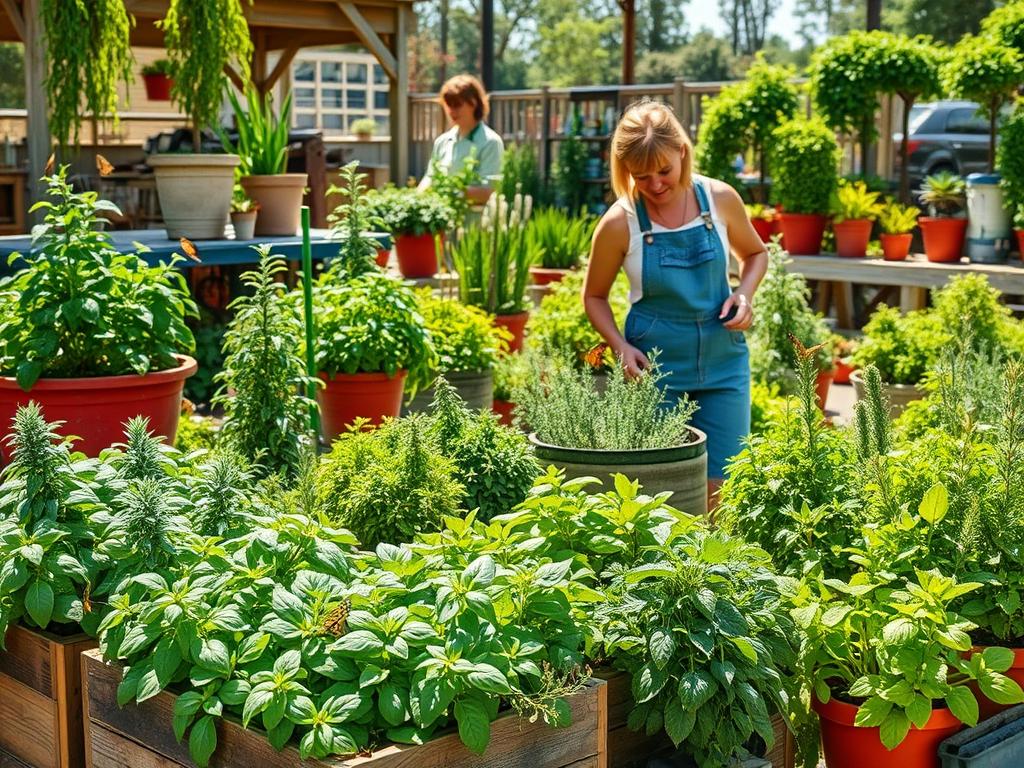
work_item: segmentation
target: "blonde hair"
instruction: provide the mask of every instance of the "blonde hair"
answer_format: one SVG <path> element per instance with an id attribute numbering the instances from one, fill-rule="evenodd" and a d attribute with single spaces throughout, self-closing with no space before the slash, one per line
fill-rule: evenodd
<path id="1" fill-rule="evenodd" d="M 489 109 L 488 97 L 483 85 L 477 78 L 467 74 L 460 74 L 451 78 L 444 83 L 440 91 L 440 100 L 453 108 L 469 102 L 474 104 L 474 116 L 477 121 L 482 120 L 487 116 Z"/>
<path id="2" fill-rule="evenodd" d="M 681 186 L 688 187 L 692 180 L 692 142 L 673 112 L 667 105 L 647 99 L 629 105 L 615 129 L 611 144 L 610 161 L 611 184 L 616 197 L 637 197 L 636 187 L 630 169 L 642 172 L 655 170 L 663 165 L 666 158 L 686 147 L 682 159 Z"/>

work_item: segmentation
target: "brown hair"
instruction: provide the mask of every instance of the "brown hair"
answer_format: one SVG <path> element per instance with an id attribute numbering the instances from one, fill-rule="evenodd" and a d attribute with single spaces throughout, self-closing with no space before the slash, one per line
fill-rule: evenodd
<path id="1" fill-rule="evenodd" d="M 635 184 L 630 169 L 641 171 L 653 170 L 660 166 L 668 156 L 685 148 L 685 153 L 682 158 L 681 186 L 688 187 L 692 181 L 692 159 L 693 149 L 691 140 L 671 109 L 660 102 L 645 99 L 628 106 L 617 126 L 611 142 L 610 163 L 611 185 L 616 196 L 634 198 L 636 194 Z"/>
<path id="2" fill-rule="evenodd" d="M 455 107 L 467 103 L 474 103 L 474 117 L 478 120 L 483 120 L 487 115 L 489 111 L 488 97 L 482 84 L 476 77 L 466 74 L 461 74 L 453 77 L 446 81 L 440 91 L 440 100 L 450 106 Z"/>

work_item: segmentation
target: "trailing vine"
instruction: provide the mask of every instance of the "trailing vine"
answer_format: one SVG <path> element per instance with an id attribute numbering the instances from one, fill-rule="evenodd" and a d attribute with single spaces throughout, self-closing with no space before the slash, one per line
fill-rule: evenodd
<path id="1" fill-rule="evenodd" d="M 173 79 L 172 98 L 193 122 L 193 150 L 200 152 L 202 127 L 216 124 L 226 81 L 225 66 L 233 65 L 243 81 L 248 81 L 253 47 L 240 0 L 170 0 L 167 16 L 156 24 L 164 31 L 166 48 L 172 64 Z"/>
<path id="2" fill-rule="evenodd" d="M 42 0 L 41 9 L 47 51 L 48 69 L 45 83 L 49 107 L 50 130 L 62 147 L 72 140 L 78 144 L 80 126 L 84 115 L 90 113 L 98 118 L 111 118 L 116 126 L 118 122 L 118 86 L 120 82 L 130 83 L 133 79 L 133 57 L 128 37 L 135 20 L 128 14 L 122 0 Z"/>

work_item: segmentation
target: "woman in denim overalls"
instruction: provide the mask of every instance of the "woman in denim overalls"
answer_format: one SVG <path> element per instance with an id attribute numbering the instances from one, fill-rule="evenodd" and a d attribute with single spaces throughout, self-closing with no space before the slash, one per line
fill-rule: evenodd
<path id="1" fill-rule="evenodd" d="M 738 193 L 726 183 L 691 174 L 692 143 L 667 106 L 646 100 L 628 108 L 618 126 L 611 144 L 612 185 L 619 199 L 602 219 L 595 233 L 583 297 L 591 322 L 618 355 L 628 376 L 635 377 L 648 366 L 651 349 L 660 349 L 658 363 L 666 378 L 661 382 L 671 401 L 685 393 L 700 405 L 693 425 L 707 434 L 709 491 L 718 489 L 728 459 L 739 452 L 750 428 L 750 380 L 749 357 L 743 333 L 754 320 L 750 302 L 767 268 L 767 254 L 748 218 Z M 624 269 L 630 282 L 631 307 L 622 334 L 616 326 L 607 297 L 618 270 Z M 729 250 L 740 260 L 741 283 L 731 291 L 727 276 Z"/>

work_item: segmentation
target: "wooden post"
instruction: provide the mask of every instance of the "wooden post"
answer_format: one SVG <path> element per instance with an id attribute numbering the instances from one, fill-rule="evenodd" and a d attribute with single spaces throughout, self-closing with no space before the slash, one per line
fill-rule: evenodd
<path id="1" fill-rule="evenodd" d="M 308 178 L 308 187 L 307 204 L 310 210 L 312 226 L 316 228 L 325 228 L 327 224 L 327 212 L 326 199 L 327 189 L 326 166 L 326 155 L 322 135 L 318 135 L 308 140 L 303 143 L 304 163 Z"/>
<path id="2" fill-rule="evenodd" d="M 396 6 L 396 30 L 392 43 L 396 66 L 396 77 L 391 79 L 389 102 L 391 114 L 391 162 L 392 180 L 399 186 L 404 185 L 409 173 L 410 115 L 407 37 L 410 31 L 409 16 L 411 11 L 406 4 Z"/>
<path id="3" fill-rule="evenodd" d="M 545 84 L 541 89 L 541 120 L 539 162 L 542 173 L 542 179 L 545 187 L 549 182 L 551 155 L 550 129 L 551 113 L 551 106 L 549 86 Z"/>
<path id="4" fill-rule="evenodd" d="M 28 123 L 27 130 L 29 207 L 43 197 L 43 186 L 40 179 L 52 150 L 52 145 L 48 124 L 48 106 L 44 82 L 46 74 L 46 57 L 43 28 L 39 0 L 25 0 L 23 7 L 26 35 L 24 42 L 26 95 Z M 36 211 L 28 224 L 41 223 L 44 211 Z"/>
<path id="5" fill-rule="evenodd" d="M 635 0 L 617 0 L 623 13 L 623 37 L 622 84 L 626 85 L 633 84 L 635 79 L 634 73 L 635 57 Z"/>
<path id="6" fill-rule="evenodd" d="M 494 0 L 482 0 L 481 7 L 481 77 L 484 88 L 489 92 L 495 89 L 494 74 Z"/>
<path id="7" fill-rule="evenodd" d="M 672 107 L 678 117 L 682 122 L 685 112 L 685 102 L 684 81 L 682 77 L 674 77 L 672 95 Z M 684 121 L 683 127 L 689 134 L 690 128 Z"/>

